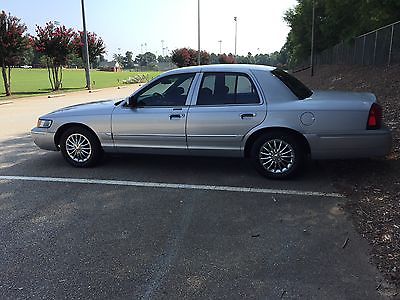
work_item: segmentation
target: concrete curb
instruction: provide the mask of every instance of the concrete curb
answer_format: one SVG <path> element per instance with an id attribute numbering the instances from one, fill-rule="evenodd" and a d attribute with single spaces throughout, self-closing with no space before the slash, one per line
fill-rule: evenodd
<path id="1" fill-rule="evenodd" d="M 66 94 L 57 94 L 53 95 L 48 95 L 48 98 L 53 98 L 66 96 Z"/>
<path id="2" fill-rule="evenodd" d="M 102 89 L 93 89 L 95 90 L 90 90 L 87 92 L 92 93 L 98 92 L 104 90 Z"/>

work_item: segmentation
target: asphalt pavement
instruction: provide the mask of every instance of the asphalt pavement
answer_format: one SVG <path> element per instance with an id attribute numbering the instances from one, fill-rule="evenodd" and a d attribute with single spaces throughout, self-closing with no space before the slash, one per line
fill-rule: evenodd
<path id="1" fill-rule="evenodd" d="M 246 160 L 227 158 L 200 158 L 144 155 L 106 156 L 101 165 L 90 169 L 76 169 L 67 165 L 59 153 L 40 150 L 32 142 L 24 126 L 0 137 L 0 298 L 17 299 L 37 298 L 172 299 L 379 299 L 383 296 L 377 288 L 382 280 L 376 269 L 369 261 L 367 244 L 355 231 L 348 217 L 340 207 L 346 199 L 335 191 L 329 176 L 319 163 L 311 163 L 300 178 L 284 181 L 271 181 L 260 176 Z M 3 109 L 0 105 L 0 120 L 9 116 Z M 32 115 L 38 113 L 32 108 Z"/>

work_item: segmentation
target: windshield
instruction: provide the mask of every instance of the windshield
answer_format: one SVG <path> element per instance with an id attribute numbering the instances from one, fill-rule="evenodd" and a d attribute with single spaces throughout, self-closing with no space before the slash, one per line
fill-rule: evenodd
<path id="1" fill-rule="evenodd" d="M 312 95 L 312 91 L 300 81 L 295 77 L 282 70 L 278 68 L 272 71 L 271 72 L 271 73 L 281 80 L 300 100 L 306 99 Z"/>

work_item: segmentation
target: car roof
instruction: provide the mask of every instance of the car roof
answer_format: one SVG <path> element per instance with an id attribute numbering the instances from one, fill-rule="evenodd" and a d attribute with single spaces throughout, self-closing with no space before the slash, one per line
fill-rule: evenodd
<path id="1" fill-rule="evenodd" d="M 206 65 L 186 67 L 179 68 L 168 71 L 162 74 L 165 75 L 169 75 L 185 73 L 208 72 L 245 72 L 250 70 L 254 70 L 271 71 L 277 68 L 274 67 L 262 65 L 240 64 L 215 64 L 211 65 Z"/>

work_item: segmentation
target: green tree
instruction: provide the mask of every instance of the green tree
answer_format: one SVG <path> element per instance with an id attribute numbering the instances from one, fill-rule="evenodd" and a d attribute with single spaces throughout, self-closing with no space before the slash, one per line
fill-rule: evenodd
<path id="1" fill-rule="evenodd" d="M 120 65 L 121 69 L 124 65 L 124 56 L 120 54 L 114 54 L 113 56 L 113 60 L 117 62 Z"/>
<path id="2" fill-rule="evenodd" d="M 125 56 L 123 58 L 123 67 L 126 69 L 132 69 L 134 67 L 133 52 L 129 51 L 128 50 L 125 54 Z"/>
<path id="3" fill-rule="evenodd" d="M 147 53 L 137 55 L 135 59 L 135 63 L 142 67 L 146 67 L 152 69 L 154 68 L 157 62 L 156 55 L 150 52 L 145 52 Z"/>
<path id="4" fill-rule="evenodd" d="M 21 63 L 25 65 L 29 65 L 31 66 L 33 65 L 33 61 L 35 57 L 35 52 L 33 48 L 32 47 L 28 47 L 25 52 L 22 54 Z"/>
<path id="5" fill-rule="evenodd" d="M 11 96 L 11 67 L 21 63 L 25 52 L 29 47 L 29 38 L 25 33 L 27 28 L 18 18 L 5 13 L 3 10 L 0 14 L 0 61 L 2 70 L 2 74 L 6 95 L 7 96 Z"/>
<path id="6" fill-rule="evenodd" d="M 315 14 L 315 34 L 316 40 L 315 47 L 316 53 L 328 48 L 342 41 L 346 41 L 359 35 L 400 20 L 400 0 L 314 0 L 316 9 Z M 298 4 L 292 9 L 286 11 L 284 18 L 290 28 L 285 45 L 281 50 L 281 58 L 286 58 L 288 63 L 293 66 L 309 58 L 311 47 L 311 37 L 313 0 L 298 0 Z"/>

